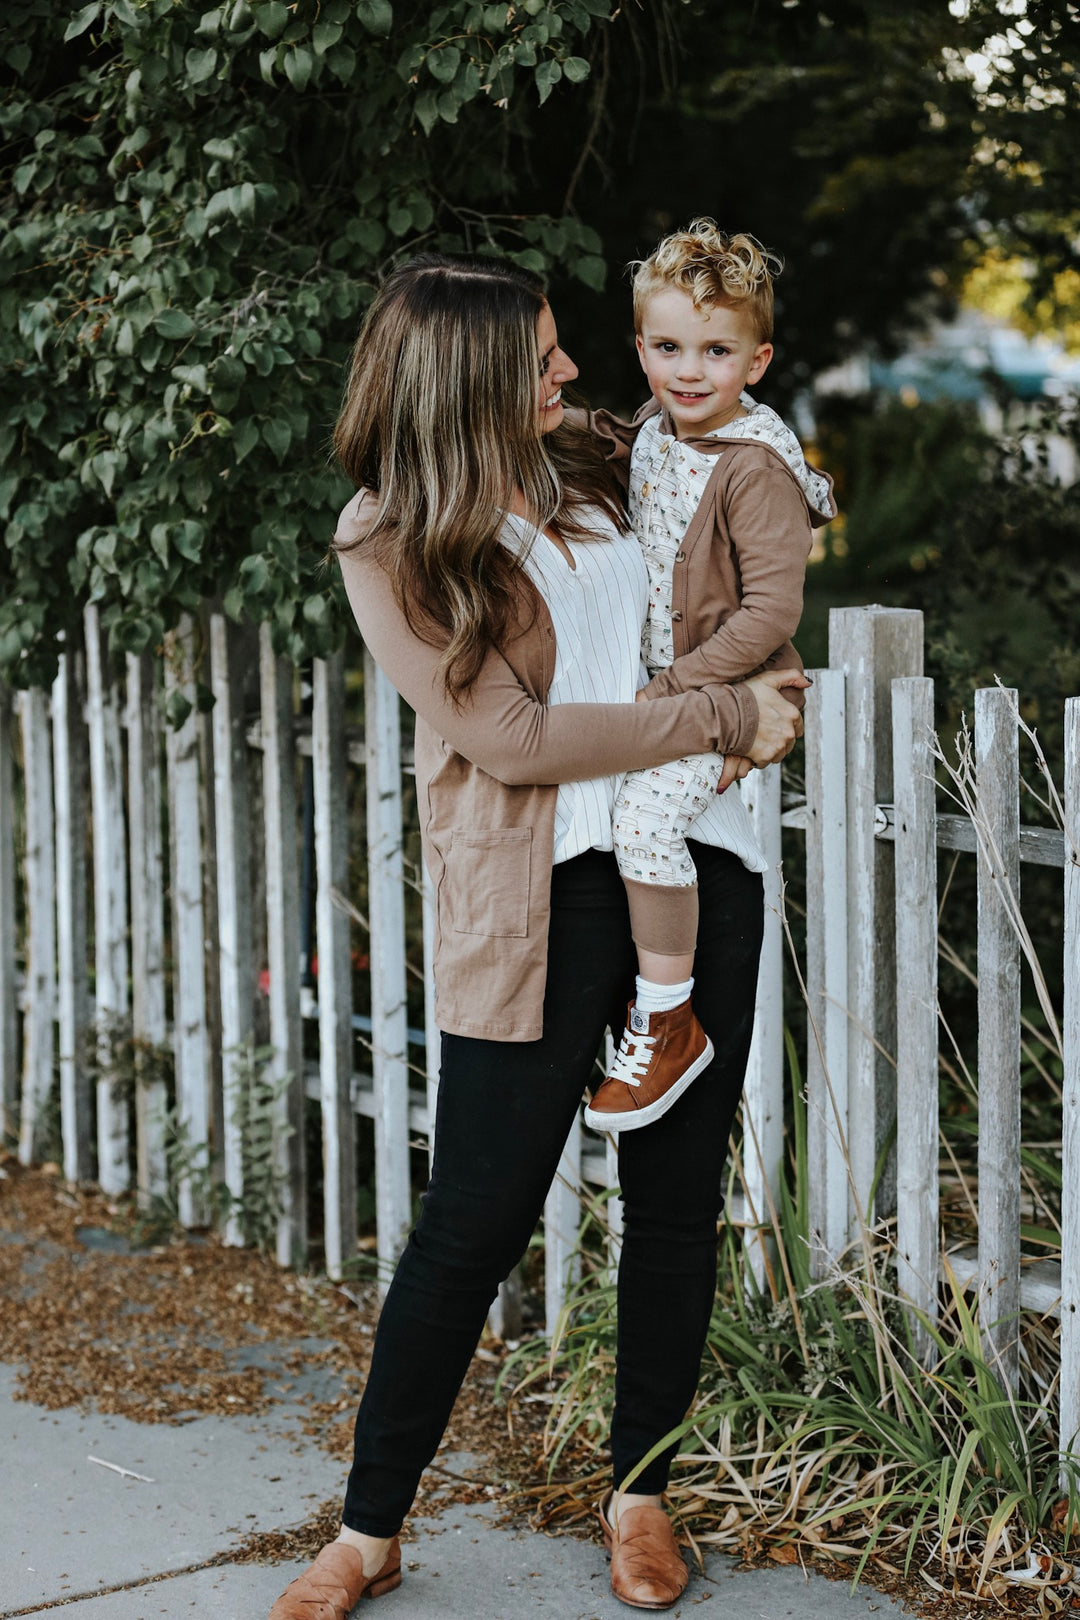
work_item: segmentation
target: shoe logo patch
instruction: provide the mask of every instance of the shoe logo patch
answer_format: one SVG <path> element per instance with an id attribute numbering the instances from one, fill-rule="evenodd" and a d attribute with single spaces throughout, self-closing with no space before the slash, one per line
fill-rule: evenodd
<path id="1" fill-rule="evenodd" d="M 632 1032 L 636 1034 L 647 1034 L 649 1029 L 649 1019 L 647 1014 L 640 1012 L 636 1007 L 631 1010 L 630 1019 L 630 1027 Z"/>

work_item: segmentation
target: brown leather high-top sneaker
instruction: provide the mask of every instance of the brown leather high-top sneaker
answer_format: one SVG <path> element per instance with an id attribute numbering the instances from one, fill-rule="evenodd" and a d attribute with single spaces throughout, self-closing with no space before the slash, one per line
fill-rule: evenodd
<path id="1" fill-rule="evenodd" d="M 713 1058 L 715 1048 L 696 1018 L 689 999 L 671 1011 L 643 1013 L 632 1002 L 628 1008 L 627 1024 L 610 1073 L 594 1094 L 583 1115 L 587 1124 L 600 1131 L 619 1132 L 643 1127 L 662 1117 Z"/>

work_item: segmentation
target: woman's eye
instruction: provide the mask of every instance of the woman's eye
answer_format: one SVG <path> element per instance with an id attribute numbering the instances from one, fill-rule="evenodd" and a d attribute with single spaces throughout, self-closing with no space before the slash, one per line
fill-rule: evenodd
<path id="1" fill-rule="evenodd" d="M 539 371 L 539 375 L 542 377 L 546 375 L 550 365 L 550 357 L 546 356 L 541 359 Z"/>

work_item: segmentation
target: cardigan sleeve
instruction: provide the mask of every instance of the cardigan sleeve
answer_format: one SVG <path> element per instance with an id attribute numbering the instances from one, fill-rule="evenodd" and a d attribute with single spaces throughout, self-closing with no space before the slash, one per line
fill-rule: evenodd
<path id="1" fill-rule="evenodd" d="M 438 648 L 421 639 L 409 625 L 383 568 L 362 547 L 338 553 L 344 582 L 361 635 L 377 662 L 405 700 L 451 748 L 506 785 L 547 785 L 608 775 L 664 763 L 695 752 L 747 752 L 756 736 L 758 713 L 753 693 L 746 687 L 715 686 L 650 703 L 548 705 L 528 692 L 501 651 L 491 648 L 466 699 L 458 707 L 444 693 Z"/>
<path id="2" fill-rule="evenodd" d="M 740 681 L 768 666 L 776 667 L 772 655 L 786 646 L 797 627 L 802 614 L 805 568 L 813 538 L 805 499 L 794 477 L 781 465 L 757 465 L 750 468 L 727 490 L 724 511 L 717 516 L 730 536 L 736 554 L 740 579 L 740 605 L 703 642 L 656 675 L 648 688 L 650 698 L 684 692 L 710 683 Z"/>

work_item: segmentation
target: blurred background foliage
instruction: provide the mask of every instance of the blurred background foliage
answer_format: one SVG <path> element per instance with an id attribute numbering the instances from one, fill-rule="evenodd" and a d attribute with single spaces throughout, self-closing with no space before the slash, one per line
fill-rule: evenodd
<path id="1" fill-rule="evenodd" d="M 778 289 L 777 356 L 760 394 L 794 419 L 837 478 L 843 512 L 812 567 L 802 645 L 809 663 L 825 661 L 825 609 L 834 601 L 882 600 L 923 606 L 929 617 L 931 671 L 964 692 L 994 670 L 1024 690 L 1037 718 L 1080 684 L 1072 627 L 1080 617 L 1075 504 L 1040 450 L 1040 427 L 1075 436 L 1075 425 L 1002 415 L 1006 433 L 991 433 L 971 402 L 812 395 L 814 378 L 851 355 L 891 356 L 964 299 L 1028 332 L 1080 339 L 1074 156 L 1080 130 L 1080 8 L 1070 0 L 724 0 L 523 0 L 517 4 L 367 0 L 231 0 L 220 6 L 117 0 L 65 11 L 46 0 L 9 0 L 3 46 L 0 314 L 0 673 L 20 684 L 49 678 L 58 640 L 88 598 L 99 602 L 115 651 L 155 647 L 180 612 L 216 595 L 233 615 L 271 621 L 279 649 L 297 656 L 329 650 L 345 622 L 322 560 L 336 507 L 348 492 L 326 453 L 349 342 L 379 273 L 418 246 L 506 251 L 548 274 L 561 330 L 592 401 L 628 411 L 642 396 L 620 267 L 697 212 L 755 233 L 787 261 Z"/>

